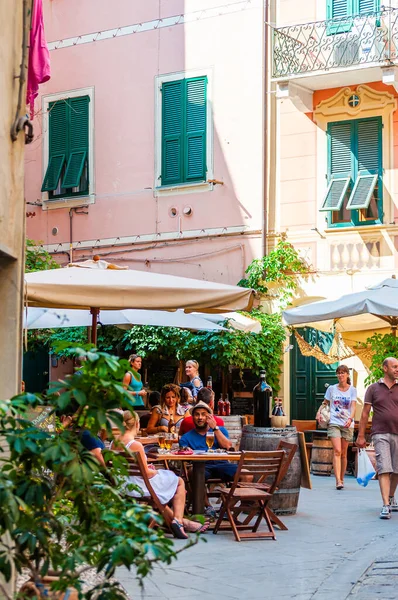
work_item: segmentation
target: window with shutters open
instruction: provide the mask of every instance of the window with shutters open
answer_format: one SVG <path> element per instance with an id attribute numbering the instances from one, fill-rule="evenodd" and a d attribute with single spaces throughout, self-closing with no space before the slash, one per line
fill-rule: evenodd
<path id="1" fill-rule="evenodd" d="M 382 195 L 382 123 L 380 117 L 329 123 L 327 132 L 328 152 L 328 185 L 320 210 L 326 212 L 329 226 L 342 226 L 381 223 L 383 218 Z"/>
<path id="2" fill-rule="evenodd" d="M 163 82 L 161 89 L 162 98 L 161 135 L 161 186 L 169 186 L 206 181 L 207 169 L 207 78 L 207 76 Z"/>
<path id="3" fill-rule="evenodd" d="M 380 12 L 380 0 L 327 0 L 327 18 L 328 22 L 327 31 L 327 35 L 338 34 L 351 31 L 353 23 L 352 17 L 360 15 L 363 15 Z"/>
<path id="4" fill-rule="evenodd" d="M 88 166 L 89 152 L 89 95 L 58 100 L 48 104 L 48 121 L 49 125 L 48 134 L 49 146 L 48 163 L 42 185 L 41 191 L 49 193 L 49 199 L 86 195 L 89 191 L 89 170 Z"/>

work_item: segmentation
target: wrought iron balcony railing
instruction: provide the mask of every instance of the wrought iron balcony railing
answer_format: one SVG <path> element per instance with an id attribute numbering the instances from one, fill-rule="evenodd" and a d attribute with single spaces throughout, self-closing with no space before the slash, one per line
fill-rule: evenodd
<path id="1" fill-rule="evenodd" d="M 377 13 L 372 13 L 298 25 L 291 25 L 273 30 L 273 62 L 272 77 L 276 79 L 331 70 L 335 69 L 339 70 L 357 65 L 372 64 L 380 64 L 388 65 L 396 62 L 398 54 L 398 9 L 383 9 Z"/>

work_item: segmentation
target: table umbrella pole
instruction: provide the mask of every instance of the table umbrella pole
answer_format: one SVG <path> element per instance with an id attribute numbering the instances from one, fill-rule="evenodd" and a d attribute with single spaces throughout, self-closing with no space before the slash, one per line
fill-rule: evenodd
<path id="1" fill-rule="evenodd" d="M 91 343 L 95 345 L 96 347 L 97 343 L 97 324 L 99 312 L 99 308 L 92 308 L 94 307 L 90 308 L 90 312 L 92 316 L 91 337 Z"/>

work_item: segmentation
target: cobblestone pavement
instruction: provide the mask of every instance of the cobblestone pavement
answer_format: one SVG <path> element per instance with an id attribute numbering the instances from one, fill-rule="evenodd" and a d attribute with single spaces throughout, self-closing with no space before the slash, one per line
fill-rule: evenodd
<path id="1" fill-rule="evenodd" d="M 335 491 L 333 478 L 313 477 L 313 490 L 301 490 L 298 514 L 285 518 L 289 531 L 277 531 L 277 541 L 267 540 L 235 542 L 231 533 L 205 534 L 206 543 L 202 542 L 180 554 L 177 561 L 167 567 L 156 567 L 152 576 L 145 580 L 145 589 L 141 591 L 133 573 L 120 568 L 117 576 L 131 598 L 177 600 L 213 598 L 240 600 L 244 599 L 345 600 L 398 599 L 398 513 L 393 513 L 391 520 L 379 520 L 378 515 L 381 505 L 378 483 L 373 481 L 365 488 L 361 488 L 353 478 L 347 478 L 345 490 Z M 176 541 L 176 547 L 181 547 L 185 542 Z"/>
<path id="2" fill-rule="evenodd" d="M 357 583 L 348 597 L 348 600 L 371 600 L 378 599 L 385 600 L 396 599 L 398 596 L 398 554 L 397 556 L 376 561 L 370 566 Z"/>

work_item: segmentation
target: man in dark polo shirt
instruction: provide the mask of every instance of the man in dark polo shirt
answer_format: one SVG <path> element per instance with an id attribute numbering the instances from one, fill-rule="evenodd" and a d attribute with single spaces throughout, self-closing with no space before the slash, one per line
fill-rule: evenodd
<path id="1" fill-rule="evenodd" d="M 372 439 L 375 449 L 378 476 L 383 505 L 380 515 L 381 519 L 389 519 L 392 511 L 398 511 L 398 504 L 394 497 L 398 482 L 398 360 L 392 357 L 384 359 L 382 366 L 385 375 L 377 382 L 369 386 L 365 395 L 363 412 L 360 420 L 358 437 L 356 443 L 358 447 L 362 448 L 366 447 L 365 431 L 371 409 L 373 409 L 372 427 L 371 431 Z"/>

